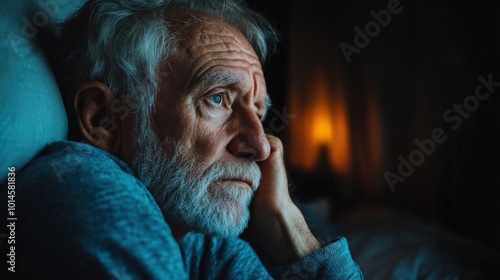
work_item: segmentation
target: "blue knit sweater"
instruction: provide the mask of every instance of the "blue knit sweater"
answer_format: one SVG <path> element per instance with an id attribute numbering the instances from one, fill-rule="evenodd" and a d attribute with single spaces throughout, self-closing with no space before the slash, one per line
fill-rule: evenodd
<path id="1" fill-rule="evenodd" d="M 179 243 L 173 238 L 171 230 L 165 221 L 158 206 L 146 188 L 133 174 L 130 168 L 123 162 L 110 154 L 86 144 L 71 142 L 57 142 L 50 145 L 31 163 L 16 175 L 16 254 L 15 273 L 9 271 L 6 279 L 164 279 L 358 279 L 363 277 L 357 265 L 352 259 L 345 239 L 340 238 L 312 254 L 284 267 L 264 267 L 248 243 L 238 238 L 224 238 L 189 232 Z M 7 197 L 6 188 L 2 188 L 2 197 Z M 6 219 L 3 209 L 2 220 Z"/>

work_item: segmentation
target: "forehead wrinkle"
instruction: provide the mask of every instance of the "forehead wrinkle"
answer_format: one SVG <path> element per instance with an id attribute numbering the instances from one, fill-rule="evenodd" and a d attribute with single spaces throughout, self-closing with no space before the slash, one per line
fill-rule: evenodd
<path id="1" fill-rule="evenodd" d="M 192 83 L 197 87 L 202 86 L 201 83 L 205 82 L 204 85 L 208 85 L 212 84 L 212 86 L 216 85 L 221 86 L 227 86 L 234 85 L 238 87 L 243 91 L 247 91 L 251 89 L 253 83 L 244 78 L 248 69 L 244 67 L 236 67 L 232 66 L 230 70 L 224 66 L 216 65 L 210 66 L 197 76 L 200 82 Z M 211 82 L 210 79 L 211 73 L 218 73 L 221 75 Z M 223 69 L 216 69 L 221 68 Z"/>
<path id="2" fill-rule="evenodd" d="M 214 86 L 226 86 L 234 84 L 239 84 L 239 79 L 232 74 L 222 70 L 215 70 L 213 71 L 208 71 L 208 73 L 201 75 L 198 79 L 194 81 L 194 88 L 205 88 L 209 86 L 209 85 Z"/>
<path id="3" fill-rule="evenodd" d="M 188 14 L 187 21 L 176 21 L 181 25 L 176 28 L 185 38 L 181 43 L 184 49 L 187 81 L 184 85 L 184 89 L 195 89 L 197 93 L 200 87 L 234 85 L 249 100 L 254 100 L 254 104 L 260 113 L 263 109 L 267 111 L 268 97 L 265 91 L 265 83 L 260 62 L 252 46 L 241 32 L 225 22 L 215 18 L 202 16 L 196 17 L 192 14 Z"/>
<path id="4" fill-rule="evenodd" d="M 185 47 L 188 53 L 194 53 L 201 48 L 207 51 L 215 50 L 234 51 L 239 51 L 260 62 L 253 48 L 241 32 L 224 22 L 210 25 L 192 26 L 188 29 L 191 39 L 186 41 Z M 213 26 L 217 26 L 217 30 L 213 30 Z"/>
<path id="5" fill-rule="evenodd" d="M 188 37 L 187 46 L 202 46 L 214 43 L 222 43 L 231 42 L 240 47 L 237 49 L 243 49 L 247 47 L 252 48 L 245 37 L 241 32 L 225 22 L 216 18 L 208 18 L 214 22 L 191 20 L 184 21 L 180 20 L 176 21 L 177 25 L 173 26 L 176 31 L 185 35 L 184 37 Z"/>
<path id="6" fill-rule="evenodd" d="M 260 63 L 256 63 L 251 61 L 250 57 L 242 57 L 237 55 L 237 53 L 230 51 L 213 51 L 215 52 L 206 53 L 199 55 L 196 60 L 195 58 L 191 64 L 193 72 L 198 72 L 206 66 L 215 63 L 219 64 L 224 63 L 225 66 L 237 65 L 238 66 L 243 66 L 247 68 L 253 72 L 261 72 L 261 67 Z M 219 55 L 214 59 L 203 59 L 207 56 L 212 56 L 214 55 Z"/>
<path id="7" fill-rule="evenodd" d="M 211 69 L 218 67 L 228 68 L 232 68 L 232 71 L 239 69 L 243 71 L 260 72 L 260 65 L 248 63 L 248 61 L 241 59 L 217 59 L 216 61 L 212 60 L 196 63 L 198 64 L 193 65 L 192 69 L 197 69 L 194 71 L 192 71 L 192 74 L 188 80 L 187 84 L 191 84 L 195 80 Z M 220 62 L 224 62 L 223 66 Z"/>
<path id="8" fill-rule="evenodd" d="M 221 50 L 217 48 L 206 50 L 206 52 L 204 52 L 195 57 L 191 57 L 192 62 L 196 62 L 202 60 L 203 60 L 204 56 L 211 56 L 215 55 L 216 57 L 212 58 L 212 60 L 223 59 L 224 59 L 247 60 L 248 64 L 253 66 L 257 66 L 260 67 L 261 65 L 257 58 L 255 57 L 251 54 L 247 52 L 246 53 L 238 50 Z M 256 60 L 253 63 L 252 60 Z M 233 58 L 236 57 L 238 58 Z"/>
<path id="9" fill-rule="evenodd" d="M 242 34 L 236 33 L 224 32 L 222 31 L 218 33 L 212 33 L 212 31 L 207 31 L 207 32 L 199 34 L 198 37 L 202 44 L 200 44 L 205 46 L 213 44 L 221 43 L 226 45 L 228 49 L 230 49 L 229 44 L 236 45 L 238 50 L 247 51 L 244 49 L 248 48 L 253 49 L 249 44 L 245 44 L 246 38 L 242 37 L 239 39 L 244 39 L 244 41 L 240 41 L 235 38 Z"/>
<path id="10" fill-rule="evenodd" d="M 190 61 L 191 75 L 188 80 L 188 85 L 199 76 L 213 63 L 226 63 L 228 66 L 236 64 L 239 66 L 256 69 L 259 73 L 261 70 L 260 62 L 254 52 L 245 50 L 244 46 L 233 41 L 228 44 L 227 42 L 220 42 L 208 44 L 199 44 L 192 47 L 187 47 L 186 52 Z M 195 50 L 202 48 L 205 51 L 198 52 Z M 195 56 L 192 55 L 199 53 L 199 55 Z M 250 46 L 247 46 L 252 50 Z M 206 59 L 207 55 L 209 59 Z"/>
<path id="11" fill-rule="evenodd" d="M 188 52 L 191 53 L 196 50 L 203 48 L 207 51 L 210 52 L 229 52 L 236 53 L 236 52 L 244 54 L 249 57 L 258 60 L 258 58 L 255 53 L 251 52 L 245 50 L 245 48 L 238 48 L 230 47 L 233 45 L 240 46 L 242 45 L 238 45 L 233 42 L 218 42 L 216 43 L 204 44 L 196 45 L 192 47 L 187 48 Z M 225 46 L 223 47 L 221 49 L 221 46 Z"/>
<path id="12" fill-rule="evenodd" d="M 198 38 L 203 44 L 210 44 L 216 42 L 231 42 L 241 47 L 242 48 L 245 46 L 239 42 L 235 39 L 235 33 L 231 32 L 228 31 L 231 31 L 226 29 L 222 29 L 218 32 L 214 32 L 210 30 L 203 31 L 199 33 Z"/>
<path id="13" fill-rule="evenodd" d="M 217 41 L 219 42 L 214 42 L 195 44 L 186 48 L 186 53 L 191 56 L 198 50 L 202 49 L 204 51 L 201 51 L 202 54 L 192 58 L 193 61 L 199 60 L 202 55 L 211 54 L 221 54 L 219 53 L 228 54 L 233 54 L 244 55 L 245 58 L 249 59 L 249 61 L 254 60 L 258 62 L 260 67 L 260 61 L 249 45 L 249 49 L 253 51 L 248 51 L 244 46 L 233 41 Z"/>

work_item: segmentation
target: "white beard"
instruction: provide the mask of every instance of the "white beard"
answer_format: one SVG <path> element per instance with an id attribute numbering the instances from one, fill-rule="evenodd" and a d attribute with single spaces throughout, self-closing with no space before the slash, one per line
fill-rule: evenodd
<path id="1" fill-rule="evenodd" d="M 131 164 L 140 180 L 144 183 L 160 207 L 165 218 L 172 226 L 178 225 L 189 230 L 199 231 L 208 234 L 214 234 L 227 237 L 240 235 L 247 226 L 250 218 L 249 206 L 254 193 L 260 184 L 261 174 L 259 167 L 255 162 L 243 159 L 226 164 L 215 163 L 203 172 L 198 169 L 195 159 L 186 159 L 181 157 L 190 153 L 184 151 L 172 140 L 165 141 L 163 146 L 172 148 L 173 152 L 169 153 L 165 151 L 153 130 L 148 128 L 142 130 L 136 135 L 137 143 Z M 253 182 L 252 189 L 233 184 L 227 181 L 223 183 L 219 180 L 230 180 L 236 178 Z"/>

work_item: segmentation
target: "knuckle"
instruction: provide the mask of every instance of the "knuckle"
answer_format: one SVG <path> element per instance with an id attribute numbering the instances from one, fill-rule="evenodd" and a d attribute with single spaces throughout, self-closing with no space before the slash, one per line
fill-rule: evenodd
<path id="1" fill-rule="evenodd" d="M 283 145 L 282 141 L 278 137 L 270 135 L 268 135 L 268 140 L 271 146 L 278 150 L 283 151 Z"/>

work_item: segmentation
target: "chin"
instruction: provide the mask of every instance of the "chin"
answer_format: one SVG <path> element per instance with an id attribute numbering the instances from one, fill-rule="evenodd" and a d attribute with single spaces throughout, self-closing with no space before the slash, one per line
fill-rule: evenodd
<path id="1" fill-rule="evenodd" d="M 202 232 L 209 234 L 213 234 L 226 237 L 235 237 L 240 235 L 248 225 L 250 214 L 248 203 L 236 200 L 237 199 L 225 199 L 223 203 L 217 203 L 218 205 L 210 210 L 206 211 L 206 215 L 202 220 Z"/>

